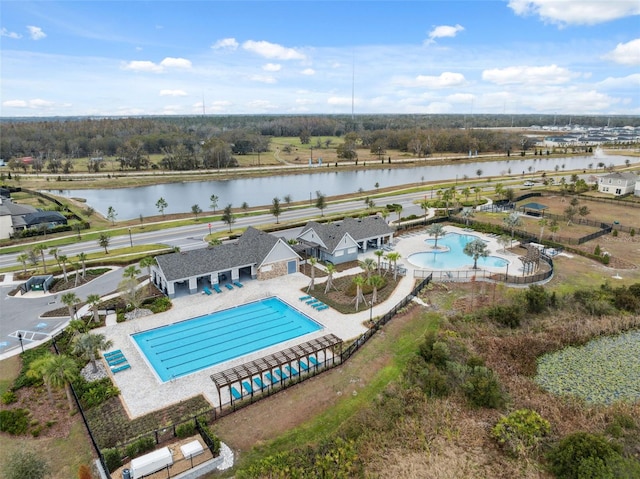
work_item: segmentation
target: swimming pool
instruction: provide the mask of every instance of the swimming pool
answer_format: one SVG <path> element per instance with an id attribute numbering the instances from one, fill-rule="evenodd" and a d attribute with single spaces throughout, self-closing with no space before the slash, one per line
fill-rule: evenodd
<path id="1" fill-rule="evenodd" d="M 468 243 L 480 237 L 475 235 L 461 234 L 453 232 L 448 232 L 443 236 L 438 238 L 437 248 L 444 247 L 441 251 L 435 250 L 416 253 L 412 254 L 408 257 L 408 261 L 414 265 L 421 268 L 450 270 L 473 266 L 473 258 L 464 254 L 464 247 Z M 485 258 L 479 258 L 477 264 L 478 268 L 487 267 L 505 267 L 509 264 L 508 260 L 495 256 L 488 256 Z M 424 242 L 432 246 L 435 244 L 435 239 L 428 239 Z"/>
<path id="2" fill-rule="evenodd" d="M 272 297 L 161 327 L 131 335 L 135 342 L 159 377 L 163 382 L 190 374 L 212 366 L 274 345 L 322 329 L 321 325 L 276 297 Z"/>

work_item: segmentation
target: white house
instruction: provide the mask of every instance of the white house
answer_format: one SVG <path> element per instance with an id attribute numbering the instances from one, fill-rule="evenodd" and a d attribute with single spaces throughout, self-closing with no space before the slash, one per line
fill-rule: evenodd
<path id="1" fill-rule="evenodd" d="M 615 196 L 620 196 L 633 193 L 639 177 L 634 173 L 628 172 L 614 172 L 609 174 L 599 177 L 598 182 L 598 191 L 604 193 L 611 194 Z"/>

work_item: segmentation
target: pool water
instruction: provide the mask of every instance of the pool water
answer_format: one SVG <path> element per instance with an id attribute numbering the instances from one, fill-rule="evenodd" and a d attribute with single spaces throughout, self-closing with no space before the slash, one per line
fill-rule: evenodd
<path id="1" fill-rule="evenodd" d="M 163 382 L 190 374 L 215 365 L 277 344 L 322 329 L 322 326 L 278 298 L 272 297 L 165 326 L 134 334 L 132 337 L 159 377 Z"/>
<path id="2" fill-rule="evenodd" d="M 438 248 L 443 247 L 441 251 L 428 251 L 411 254 L 408 259 L 413 265 L 421 268 L 451 270 L 452 269 L 458 269 L 473 265 L 473 258 L 464 254 L 464 248 L 467 243 L 479 238 L 479 236 L 450 232 L 438 238 L 437 244 Z M 488 256 L 485 258 L 479 258 L 477 262 L 478 268 L 487 267 L 494 267 L 498 268 L 507 266 L 509 261 L 496 256 Z M 435 243 L 435 238 L 425 240 L 425 242 L 432 247 Z"/>

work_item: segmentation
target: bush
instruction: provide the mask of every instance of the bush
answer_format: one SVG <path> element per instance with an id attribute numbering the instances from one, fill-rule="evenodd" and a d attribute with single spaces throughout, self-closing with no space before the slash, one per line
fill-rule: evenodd
<path id="1" fill-rule="evenodd" d="M 492 408 L 497 408 L 502 407 L 505 403 L 505 397 L 497 377 L 495 373 L 490 369 L 482 366 L 477 366 L 472 369 L 463 385 L 463 389 L 467 397 L 474 406 Z"/>
<path id="2" fill-rule="evenodd" d="M 601 254 L 601 250 L 600 245 L 596 245 L 595 249 L 593 254 L 597 256 L 600 256 Z"/>
<path id="3" fill-rule="evenodd" d="M 491 307 L 487 310 L 487 316 L 501 325 L 506 327 L 515 328 L 520 326 L 523 315 L 521 308 L 516 303 L 511 305 L 498 305 Z"/>
<path id="4" fill-rule="evenodd" d="M 104 460 L 109 472 L 113 472 L 122 466 L 122 460 L 120 452 L 117 448 L 110 448 L 112 449 L 107 449 L 102 452 Z"/>
<path id="5" fill-rule="evenodd" d="M 27 431 L 29 424 L 29 410 L 19 408 L 19 409 L 0 410 L 0 431 L 15 435 L 19 435 L 23 434 Z"/>
<path id="6" fill-rule="evenodd" d="M 204 437 L 206 443 L 208 438 L 212 445 L 211 450 L 214 457 L 219 455 L 221 447 L 221 442 L 219 438 L 214 434 L 212 432 L 208 426 L 202 423 L 201 428 L 201 432 Z"/>
<path id="7" fill-rule="evenodd" d="M 176 429 L 176 436 L 180 438 L 184 438 L 189 437 L 195 434 L 195 424 L 192 420 L 187 422 L 179 425 Z"/>
<path id="8" fill-rule="evenodd" d="M 151 437 L 148 436 L 140 438 L 126 446 L 125 453 L 130 459 L 134 458 L 154 449 L 155 447 L 155 440 Z"/>
<path id="9" fill-rule="evenodd" d="M 542 437 L 546 436 L 550 431 L 550 424 L 535 411 L 527 409 L 521 409 L 501 418 L 494 427 L 491 432 L 492 436 L 501 446 L 514 455 L 521 455 L 537 447 Z"/>
<path id="10" fill-rule="evenodd" d="M 619 448 L 600 436 L 584 432 L 578 432 L 565 437 L 554 447 L 548 455 L 551 471 L 560 479 L 585 479 L 614 478 L 614 474 L 610 464 L 620 458 Z"/>
<path id="11" fill-rule="evenodd" d="M 153 313 L 158 313 L 163 312 L 169 310 L 172 306 L 171 300 L 167 297 L 161 297 L 154 299 L 149 308 Z"/>
<path id="12" fill-rule="evenodd" d="M 15 393 L 13 391 L 9 390 L 2 394 L 1 399 L 2 404 L 7 405 L 14 403 L 17 401 L 17 397 Z"/>
<path id="13" fill-rule="evenodd" d="M 41 454 L 37 454 L 31 451 L 22 449 L 17 449 L 14 453 L 10 455 L 4 466 L 3 471 L 5 479 L 41 479 L 45 477 L 49 474 L 49 468 L 48 464 Z"/>
<path id="14" fill-rule="evenodd" d="M 635 236 L 636 232 L 636 231 L 633 227 L 630 231 L 630 236 L 633 237 Z"/>
<path id="15" fill-rule="evenodd" d="M 78 384 L 74 384 L 82 405 L 85 409 L 89 409 L 98 406 L 113 397 L 117 397 L 120 393 L 120 390 L 115 386 L 113 384 L 109 378 L 104 378 L 97 381 L 90 382 L 82 381 L 78 381 Z"/>

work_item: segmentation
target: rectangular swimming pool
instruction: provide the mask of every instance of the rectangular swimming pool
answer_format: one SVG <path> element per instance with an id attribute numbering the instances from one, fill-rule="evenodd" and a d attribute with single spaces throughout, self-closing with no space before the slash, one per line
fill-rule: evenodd
<path id="1" fill-rule="evenodd" d="M 276 297 L 254 302 L 135 334 L 132 337 L 159 377 L 164 382 L 193 373 L 226 361 L 320 330 L 322 326 L 310 318 Z"/>

